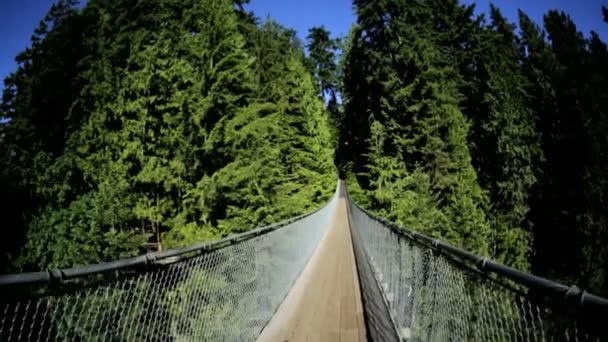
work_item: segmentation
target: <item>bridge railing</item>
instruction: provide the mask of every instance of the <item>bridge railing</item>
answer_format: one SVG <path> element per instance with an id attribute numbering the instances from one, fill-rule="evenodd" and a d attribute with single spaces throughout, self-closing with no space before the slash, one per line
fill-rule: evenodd
<path id="1" fill-rule="evenodd" d="M 73 269 L 0 276 L 0 341 L 108 341 L 131 341 L 135 340 L 158 341 L 249 341 L 255 339 L 270 319 L 286 295 L 328 227 L 333 214 L 338 194 L 338 189 L 329 204 L 315 212 L 214 242 L 102 264 Z M 21 296 L 23 287 L 30 288 Z"/>
<path id="2" fill-rule="evenodd" d="M 349 198 L 349 217 L 360 278 L 368 331 L 373 340 L 380 341 L 595 341 L 608 340 L 608 300 L 595 296 L 584 291 L 516 270 L 407 229 L 377 216 L 360 207 Z"/>

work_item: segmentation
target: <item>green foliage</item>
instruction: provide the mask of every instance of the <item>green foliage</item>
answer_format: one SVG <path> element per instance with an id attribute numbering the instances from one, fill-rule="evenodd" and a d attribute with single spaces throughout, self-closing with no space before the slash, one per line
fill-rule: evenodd
<path id="1" fill-rule="evenodd" d="M 490 5 L 489 20 L 474 16 L 474 7 L 455 0 L 410 1 L 406 0 L 356 1 L 357 20 L 346 42 L 340 65 L 343 72 L 342 90 L 345 102 L 345 114 L 339 126 L 336 162 L 341 174 L 349 178 L 350 189 L 362 188 L 357 200 L 382 215 L 416 230 L 434 235 L 517 268 L 534 272 L 601 293 L 607 293 L 606 268 L 608 235 L 605 198 L 607 189 L 606 127 L 607 48 L 595 32 L 585 38 L 566 14 L 551 11 L 544 18 L 544 30 L 538 27 L 524 14 L 520 13 L 520 35 L 496 8 Z"/>
<path id="2" fill-rule="evenodd" d="M 399 223 L 517 267 L 607 294 L 608 218 L 605 212 L 608 187 L 607 128 L 608 48 L 595 32 L 585 37 L 566 14 L 552 11 L 544 17 L 544 30 L 520 12 L 519 32 L 491 5 L 488 19 L 473 16 L 474 7 L 461 5 L 457 0 L 354 0 L 358 19 L 342 47 L 341 61 L 336 65 L 339 43 L 321 26 L 309 30 L 307 58 L 294 32 L 270 20 L 262 24 L 242 7 L 247 1 L 211 0 L 91 0 L 80 10 L 72 0 L 59 0 L 33 33 L 31 46 L 16 57 L 19 68 L 6 79 L 0 109 L 0 205 L 5 225 L 1 246 L 0 269 L 13 271 L 72 266 L 138 254 L 143 242 L 161 242 L 164 248 L 178 247 L 239 232 L 314 209 L 330 197 L 334 186 L 333 147 L 336 165 L 358 202 Z"/>
<path id="3" fill-rule="evenodd" d="M 255 269 L 251 267 L 237 275 L 231 274 L 230 261 L 223 261 L 226 269 L 220 269 L 216 275 L 203 270 L 196 270 L 189 273 L 186 279 L 167 292 L 165 299 L 168 305 L 170 324 L 169 330 L 172 336 L 185 339 L 195 336 L 215 340 L 221 340 L 234 339 L 235 332 L 243 333 L 242 339 L 246 338 L 251 327 L 243 321 L 242 317 L 255 317 L 256 313 L 252 312 L 248 315 L 243 309 L 253 309 L 255 297 L 253 293 L 246 293 L 254 291 L 252 286 L 244 286 L 246 278 L 255 279 Z M 225 290 L 229 287 L 236 284 L 243 284 L 240 289 L 229 292 Z M 230 275 L 239 277 L 238 281 L 230 279 Z"/>
<path id="4" fill-rule="evenodd" d="M 528 108 L 526 90 L 528 83 L 518 62 L 519 48 L 512 24 L 508 23 L 496 7 L 490 6 L 490 25 L 468 29 L 474 38 L 470 40 L 471 49 L 464 51 L 462 71 L 463 77 L 461 89 L 468 96 L 462 102 L 472 123 L 469 139 L 473 158 L 473 164 L 478 173 L 480 185 L 487 190 L 491 205 L 488 209 L 488 219 L 493 229 L 491 240 L 491 256 L 497 260 L 521 269 L 528 269 L 531 244 L 531 224 L 527 218 L 529 210 L 529 194 L 537 179 L 538 165 L 541 155 L 540 142 L 533 111 Z"/>
<path id="5" fill-rule="evenodd" d="M 427 6 L 408 6 L 407 10 L 394 12 L 396 3 L 386 1 L 379 3 L 363 3 L 358 6 L 359 24 L 354 34 L 346 64 L 345 92 L 347 96 L 346 113 L 354 116 L 355 125 L 366 125 L 371 128 L 367 132 L 353 126 L 353 131 L 362 135 L 350 146 L 366 156 L 364 160 L 358 158 L 352 161 L 355 165 L 364 161 L 367 186 L 370 190 L 376 209 L 393 219 L 482 254 L 488 254 L 489 229 L 483 210 L 487 201 L 477 182 L 467 143 L 468 124 L 458 107 L 458 97 L 451 68 L 443 65 L 441 52 L 433 43 L 430 22 L 423 20 L 431 15 Z M 354 165 L 355 173 L 362 167 Z"/>
<path id="6" fill-rule="evenodd" d="M 340 39 L 332 38 L 330 32 L 322 26 L 310 28 L 307 38 L 307 47 L 309 54 L 307 60 L 307 64 L 313 76 L 320 97 L 326 101 L 326 109 L 330 119 L 332 129 L 333 143 L 334 149 L 338 142 L 338 133 L 343 120 L 344 111 L 338 101 L 339 93 L 340 71 L 338 64 L 338 56 L 341 45 Z"/>
<path id="7" fill-rule="evenodd" d="M 545 32 L 538 27 L 524 14 L 520 12 L 520 25 L 522 29 L 522 49 L 521 58 L 525 74 L 529 80 L 530 107 L 537 113 L 538 126 L 542 137 L 541 142 L 545 158 L 540 166 L 540 181 L 533 194 L 531 217 L 535 227 L 535 254 L 533 263 L 537 272 L 602 293 L 608 293 L 608 283 L 606 276 L 607 251 L 605 247 L 608 240 L 607 219 L 605 210 L 607 162 L 605 151 L 608 142 L 605 134 L 607 105 L 605 92 L 598 90 L 606 87 L 608 81 L 606 77 L 607 53 L 606 46 L 594 32 L 586 40 L 566 14 L 552 11 L 543 18 L 548 44 L 545 38 Z"/>
<path id="8" fill-rule="evenodd" d="M 66 142 L 66 137 L 76 129 L 81 119 L 77 109 L 80 105 L 75 101 L 82 83 L 78 76 L 80 69 L 78 62 L 87 52 L 81 33 L 89 26 L 77 14 L 74 8 L 74 1 L 65 0 L 53 5 L 32 36 L 32 46 L 15 57 L 20 68 L 6 78 L 0 110 L 0 212 L 4 218 L 3 238 L 0 244 L 0 268 L 6 268 L 16 256 L 25 238 L 24 226 L 28 223 L 30 217 L 40 205 L 43 195 L 54 188 L 63 193 L 68 189 L 58 184 L 48 184 L 42 189 L 39 184 L 55 158 L 59 156 Z M 64 174 L 59 177 L 72 177 Z"/>
<path id="9" fill-rule="evenodd" d="M 156 288 L 146 281 L 130 283 L 127 288 L 111 287 L 106 287 L 97 292 L 79 293 L 80 296 L 69 296 L 49 297 L 47 304 L 49 308 L 54 308 L 50 312 L 49 320 L 53 330 L 57 332 L 57 339 L 63 341 L 83 340 L 94 341 L 103 341 L 108 339 L 121 340 L 135 339 L 156 340 L 158 335 L 162 331 L 162 327 L 151 325 L 148 316 L 151 311 L 159 310 L 154 299 L 161 293 L 155 293 Z M 75 320 L 72 313 L 84 313 L 101 315 L 100 319 L 94 320 Z M 139 301 L 129 300 L 134 297 L 139 297 Z M 129 307 L 123 306 L 126 301 L 130 303 Z"/>
<path id="10" fill-rule="evenodd" d="M 311 28 L 307 37 L 308 41 L 307 47 L 309 52 L 309 63 L 313 73 L 320 96 L 328 95 L 335 99 L 337 90 L 338 76 L 338 71 L 336 61 L 336 51 L 339 45 L 339 41 L 331 38 L 330 33 L 324 26 Z"/>
<path id="11" fill-rule="evenodd" d="M 16 197 L 19 209 L 7 216 L 14 225 L 14 242 L 2 258 L 18 270 L 63 267 L 114 259 L 139 253 L 143 242 L 160 242 L 164 248 L 182 246 L 250 229 L 316 208 L 329 198 L 334 184 L 330 129 L 324 108 L 305 64 L 304 51 L 292 32 L 273 22 L 257 27 L 255 18 L 229 0 L 181 1 L 175 0 L 93 0 L 78 11 L 69 0 L 54 6 L 32 40 L 32 48 L 20 55 L 21 67 L 7 79 L 2 105 L 1 175 L 3 202 Z"/>
<path id="12" fill-rule="evenodd" d="M 86 194 L 75 200 L 66 208 L 46 207 L 31 223 L 28 233 L 28 240 L 23 249 L 28 252 L 18 259 L 18 268 L 34 267 L 42 269 L 47 268 L 64 268 L 118 258 L 132 256 L 137 253 L 139 245 L 148 237 L 140 231 L 122 228 L 120 223 L 128 220 L 132 214 L 118 199 L 125 200 L 130 197 L 120 190 L 107 184 L 98 191 Z"/>

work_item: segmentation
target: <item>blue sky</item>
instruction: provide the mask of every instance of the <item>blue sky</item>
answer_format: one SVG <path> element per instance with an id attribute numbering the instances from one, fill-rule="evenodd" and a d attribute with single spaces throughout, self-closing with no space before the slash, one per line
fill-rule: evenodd
<path id="1" fill-rule="evenodd" d="M 346 35 L 351 24 L 355 19 L 350 0 L 252 0 L 248 8 L 254 11 L 260 18 L 264 19 L 269 16 L 281 23 L 296 30 L 301 38 L 305 38 L 307 31 L 310 27 L 323 25 L 335 35 Z M 3 79 L 16 68 L 14 57 L 29 45 L 29 40 L 33 31 L 43 17 L 54 0 L 0 0 L 0 79 Z M 489 7 L 490 2 L 496 4 L 511 21 L 517 21 L 517 9 L 521 8 L 537 23 L 541 22 L 543 14 L 550 9 L 556 9 L 563 10 L 570 14 L 579 29 L 587 35 L 591 29 L 599 32 L 604 41 L 608 41 L 608 24 L 603 23 L 601 15 L 601 5 L 608 6 L 608 0 L 476 0 L 462 0 L 466 3 L 477 3 L 477 12 L 486 11 Z"/>

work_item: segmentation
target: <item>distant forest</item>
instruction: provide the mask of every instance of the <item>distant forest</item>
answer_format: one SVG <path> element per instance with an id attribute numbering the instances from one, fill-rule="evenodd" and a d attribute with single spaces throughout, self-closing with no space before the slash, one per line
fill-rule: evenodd
<path id="1" fill-rule="evenodd" d="M 149 249 L 168 249 L 217 238 L 288 218 L 322 206 L 332 195 L 337 177 L 346 178 L 350 191 L 359 204 L 391 220 L 514 267 L 608 296 L 608 48 L 596 33 L 582 34 L 565 12 L 549 11 L 540 27 L 521 11 L 517 25 L 508 21 L 495 6 L 482 16 L 457 0 L 353 0 L 357 19 L 347 37 L 335 37 L 323 27 L 310 28 L 306 41 L 300 41 L 294 31 L 272 20 L 262 21 L 246 8 L 247 0 L 90 0 L 82 7 L 72 0 L 59 0 L 33 33 L 30 47 L 17 56 L 18 69 L 6 78 L 0 109 L 0 213 L 3 218 L 0 261 L 1 273 L 69 267 L 140 254 Z M 608 23 L 608 10 L 601 8 Z"/>

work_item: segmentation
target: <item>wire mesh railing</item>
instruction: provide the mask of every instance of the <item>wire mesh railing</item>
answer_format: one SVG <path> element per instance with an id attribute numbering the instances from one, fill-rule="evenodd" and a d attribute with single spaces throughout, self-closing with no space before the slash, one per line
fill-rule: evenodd
<path id="1" fill-rule="evenodd" d="M 338 190 L 328 205 L 314 213 L 211 243 L 83 268 L 5 276 L 0 276 L 0 341 L 132 341 L 136 340 L 157 341 L 250 341 L 256 338 L 277 309 L 308 260 L 330 223 L 334 211 Z M 23 286 L 35 288 L 23 296 L 15 295 Z M 39 293 L 32 297 L 32 291 Z"/>
<path id="2" fill-rule="evenodd" d="M 601 341 L 608 340 L 608 301 L 600 297 L 507 267 L 406 229 L 376 216 L 359 207 L 349 198 L 349 216 L 360 277 L 368 331 L 372 339 L 378 341 L 394 340 L 421 341 Z M 371 275 L 366 275 L 365 267 L 369 267 Z M 365 281 L 366 276 L 374 281 Z"/>

